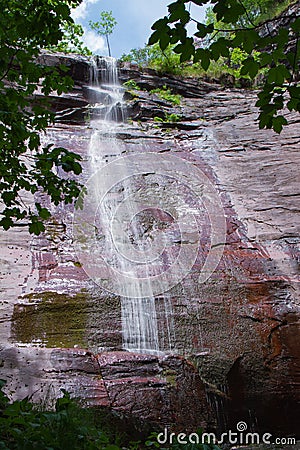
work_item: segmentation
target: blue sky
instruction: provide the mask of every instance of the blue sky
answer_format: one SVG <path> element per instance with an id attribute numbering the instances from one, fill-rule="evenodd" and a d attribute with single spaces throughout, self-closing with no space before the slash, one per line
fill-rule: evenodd
<path id="1" fill-rule="evenodd" d="M 151 33 L 151 25 L 159 18 L 167 14 L 167 5 L 173 2 L 170 0 L 83 0 L 82 4 L 75 10 L 74 9 L 72 15 L 76 23 L 80 23 L 85 29 L 84 41 L 91 50 L 98 54 L 107 54 L 107 51 L 104 39 L 96 35 L 93 31 L 89 30 L 88 24 L 89 20 L 95 21 L 99 20 L 99 15 L 102 10 L 111 11 L 118 23 L 110 39 L 113 56 L 118 58 L 124 53 L 128 53 L 132 48 L 143 47 L 147 41 Z M 191 14 L 197 19 L 203 19 L 205 15 L 205 8 L 191 4 Z"/>

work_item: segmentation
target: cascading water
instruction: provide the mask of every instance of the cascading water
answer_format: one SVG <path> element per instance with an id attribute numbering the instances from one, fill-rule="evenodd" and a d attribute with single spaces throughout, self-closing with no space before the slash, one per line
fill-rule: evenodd
<path id="1" fill-rule="evenodd" d="M 124 122 L 125 118 L 125 106 L 123 100 L 123 90 L 118 81 L 118 76 L 116 60 L 110 57 L 103 57 L 91 60 L 90 72 L 89 99 L 96 104 L 92 116 L 92 124 L 93 128 L 97 128 L 95 125 L 99 123 L 109 129 L 112 122 Z M 101 79 L 101 83 L 99 82 L 99 78 Z"/>
<path id="2" fill-rule="evenodd" d="M 134 264 L 130 263 L 115 247 L 127 245 L 129 237 L 137 252 L 143 253 L 144 243 L 140 233 L 135 202 L 131 198 L 135 188 L 130 177 L 129 168 L 121 161 L 120 165 L 121 183 L 115 185 L 111 190 L 109 181 L 113 173 L 99 179 L 99 192 L 106 192 L 105 199 L 101 196 L 95 200 L 99 206 L 97 211 L 98 221 L 97 232 L 99 236 L 100 245 L 103 245 L 103 253 L 106 257 L 110 265 L 115 267 L 116 272 L 121 271 L 128 274 L 128 281 L 120 288 L 124 294 L 121 298 L 123 348 L 127 350 L 148 353 L 159 353 L 159 345 L 156 308 L 149 276 L 145 286 L 145 282 L 141 286 Z M 123 124 L 126 114 L 125 105 L 123 101 L 123 90 L 118 81 L 117 66 L 115 58 L 103 57 L 91 63 L 91 82 L 88 88 L 91 101 L 94 105 L 91 115 L 91 124 L 93 131 L 89 148 L 92 174 L 104 167 L 109 162 L 122 156 L 122 147 L 116 136 L 117 132 Z M 112 231 L 112 223 L 117 224 Z M 119 282 L 124 284 L 124 278 Z"/>

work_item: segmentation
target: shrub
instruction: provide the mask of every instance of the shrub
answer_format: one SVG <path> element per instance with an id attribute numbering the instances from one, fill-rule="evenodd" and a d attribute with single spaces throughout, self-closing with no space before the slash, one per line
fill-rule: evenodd
<path id="1" fill-rule="evenodd" d="M 174 105 L 180 105 L 181 101 L 181 96 L 178 94 L 172 94 L 171 90 L 169 89 L 165 86 L 164 85 L 162 89 L 155 89 L 150 91 L 151 94 L 155 94 L 162 99 L 163 99 L 173 104 Z"/>
<path id="2" fill-rule="evenodd" d="M 40 450 L 66 450 L 70 449 L 75 450 L 92 450 L 100 449 L 121 450 L 118 446 L 110 443 L 109 435 L 96 425 L 96 414 L 90 409 L 80 408 L 75 401 L 70 399 L 70 395 L 64 390 L 62 398 L 57 399 L 54 411 L 43 411 L 39 409 L 26 398 L 23 400 L 10 403 L 7 397 L 2 390 L 4 383 L 1 379 L 0 404 L 1 411 L 0 426 L 0 448 L 4 450 L 31 450 L 35 449 Z"/>
<path id="3" fill-rule="evenodd" d="M 123 83 L 123 87 L 124 86 L 129 89 L 134 90 L 138 90 L 140 89 L 136 82 L 134 81 L 136 80 L 131 79 Z"/>
<path id="4" fill-rule="evenodd" d="M 164 73 L 180 74 L 183 66 L 180 62 L 180 56 L 173 52 L 174 45 L 169 45 L 163 52 L 160 48 L 158 44 L 155 44 L 151 46 L 146 46 L 143 48 L 132 49 L 128 54 L 123 54 L 120 60 L 124 62 L 130 62 L 135 63 L 141 68 L 149 67 L 154 69 L 159 72 Z"/>
<path id="5" fill-rule="evenodd" d="M 165 122 L 174 123 L 180 121 L 180 116 L 174 113 L 168 114 L 169 113 L 165 113 L 165 117 L 163 118 L 156 116 L 155 116 L 153 120 L 156 122 L 165 123 Z"/>
<path id="6" fill-rule="evenodd" d="M 71 399 L 69 394 L 63 390 L 63 397 L 56 400 L 54 411 L 48 411 L 40 408 L 33 404 L 26 397 L 24 400 L 11 402 L 2 390 L 5 382 L 0 379 L 0 449 L 5 450 L 124 450 L 140 450 L 150 448 L 160 448 L 164 450 L 168 448 L 175 450 L 187 449 L 194 450 L 221 450 L 215 444 L 180 444 L 174 441 L 171 445 L 166 444 L 167 448 L 161 447 L 157 439 L 157 432 L 152 432 L 146 440 L 131 441 L 133 432 L 130 428 L 131 437 L 127 432 L 126 436 L 115 429 L 118 423 L 112 413 L 99 411 L 99 409 L 85 408 L 80 407 L 75 400 Z M 201 437 L 202 432 L 200 429 L 197 433 Z"/>

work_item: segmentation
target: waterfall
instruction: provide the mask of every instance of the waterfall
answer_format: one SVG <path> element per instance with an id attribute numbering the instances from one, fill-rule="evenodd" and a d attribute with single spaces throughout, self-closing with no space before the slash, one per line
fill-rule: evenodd
<path id="1" fill-rule="evenodd" d="M 137 252 L 143 253 L 143 238 L 141 234 L 136 212 L 136 205 L 132 197 L 135 188 L 130 177 L 130 171 L 126 164 L 120 164 L 120 182 L 111 189 L 110 180 L 113 174 L 109 174 L 109 164 L 107 176 L 99 178 L 99 192 L 105 192 L 105 200 L 101 195 L 95 200 L 99 206 L 97 213 L 97 232 L 99 236 L 99 245 L 103 245 L 103 252 L 110 266 L 123 273 L 128 274 L 128 279 L 120 289 L 123 293 L 121 297 L 121 307 L 123 348 L 127 350 L 146 353 L 159 353 L 159 344 L 156 307 L 149 276 L 145 288 L 145 280 L 142 288 L 139 280 L 136 265 L 123 256 L 120 251 L 116 250 L 116 245 L 127 246 L 129 241 L 134 245 Z M 93 131 L 89 147 L 89 153 L 92 174 L 106 166 L 108 162 L 122 156 L 122 143 L 117 140 L 116 132 L 123 126 L 126 115 L 126 109 L 123 100 L 123 90 L 118 81 L 117 65 L 115 59 L 108 57 L 102 57 L 91 62 L 91 82 L 88 88 L 90 100 L 93 105 L 91 113 L 91 124 Z M 120 283 L 124 283 L 123 276 Z M 147 271 L 144 275 L 147 279 Z M 113 228 L 112 223 L 116 224 Z"/>
<path id="2" fill-rule="evenodd" d="M 95 106 L 92 112 L 92 126 L 96 129 L 95 125 L 100 122 L 103 126 L 103 128 L 107 127 L 108 122 L 124 122 L 125 118 L 125 106 L 123 102 L 123 90 L 118 81 L 118 76 L 116 60 L 110 57 L 102 57 L 95 59 L 91 59 L 90 72 L 89 99 Z M 99 81 L 101 78 L 101 84 Z"/>

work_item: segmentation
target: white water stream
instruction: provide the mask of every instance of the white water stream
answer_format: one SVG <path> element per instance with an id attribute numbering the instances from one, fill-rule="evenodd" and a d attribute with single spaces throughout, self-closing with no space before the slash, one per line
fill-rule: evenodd
<path id="1" fill-rule="evenodd" d="M 128 245 L 128 234 L 129 232 L 131 241 L 135 246 L 134 252 L 143 252 L 143 239 L 140 235 L 135 203 L 132 199 L 134 188 L 130 175 L 130 171 L 123 159 L 120 163 L 120 183 L 111 188 L 109 180 L 111 176 L 99 178 L 99 192 L 106 192 L 104 200 L 101 195 L 95 200 L 98 206 L 99 236 L 103 246 L 103 251 L 110 266 L 114 267 L 117 273 L 128 274 L 128 283 L 120 288 L 125 294 L 121 299 L 123 348 L 127 350 L 145 353 L 159 353 L 159 346 L 156 304 L 151 287 L 150 276 L 145 289 L 145 278 L 142 286 L 139 280 L 136 265 L 123 256 L 117 247 L 119 243 L 124 246 Z M 94 173 L 103 168 L 109 162 L 122 156 L 122 147 L 116 136 L 126 117 L 126 109 L 123 100 L 123 90 L 118 81 L 117 66 L 115 59 L 107 57 L 91 64 L 91 83 L 89 87 L 89 94 L 94 105 L 91 115 L 91 124 L 93 131 L 89 147 L 89 154 L 91 162 L 91 172 Z M 112 221 L 116 222 L 118 226 L 111 227 Z M 120 282 L 124 283 L 124 277 L 120 277 Z M 166 336 L 170 336 L 170 330 L 167 330 Z M 103 186 L 107 179 L 108 186 Z M 124 229 L 127 235 L 124 239 Z M 169 322 L 167 318 L 167 325 L 169 328 Z"/>

